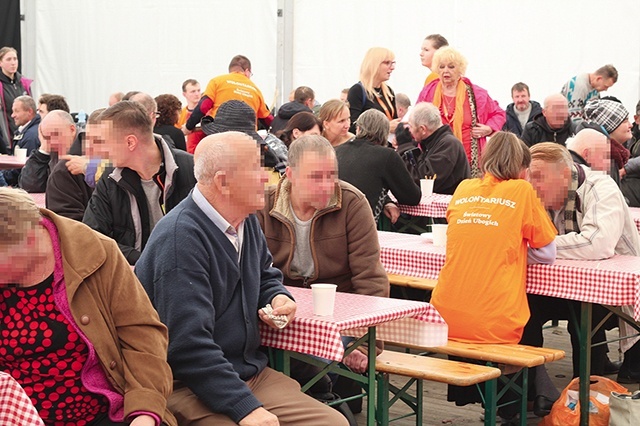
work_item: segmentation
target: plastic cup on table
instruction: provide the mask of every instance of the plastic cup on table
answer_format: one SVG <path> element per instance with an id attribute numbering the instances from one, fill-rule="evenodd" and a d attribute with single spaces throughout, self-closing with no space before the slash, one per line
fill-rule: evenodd
<path id="1" fill-rule="evenodd" d="M 333 315 L 337 285 L 325 283 L 318 283 L 314 284 L 311 284 L 313 301 L 313 307 L 314 315 L 321 316 L 329 316 Z"/>
<path id="2" fill-rule="evenodd" d="M 25 148 L 21 148 L 15 147 L 14 150 L 14 155 L 16 159 L 20 162 L 25 162 L 27 158 L 27 149 Z"/>
<path id="3" fill-rule="evenodd" d="M 428 197 L 432 195 L 433 191 L 433 187 L 434 181 L 433 179 L 420 179 L 420 185 L 422 196 L 422 198 Z"/>
<path id="4" fill-rule="evenodd" d="M 447 230 L 448 224 L 431 224 L 433 242 L 434 246 L 446 247 L 447 239 Z"/>

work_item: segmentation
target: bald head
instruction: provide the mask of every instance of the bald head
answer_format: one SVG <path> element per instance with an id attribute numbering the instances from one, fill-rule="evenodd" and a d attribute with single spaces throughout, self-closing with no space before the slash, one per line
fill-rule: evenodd
<path id="1" fill-rule="evenodd" d="M 544 101 L 543 114 L 551 129 L 561 129 L 564 125 L 569 116 L 568 105 L 567 99 L 562 95 L 558 93 L 547 96 Z"/>
<path id="2" fill-rule="evenodd" d="M 608 138 L 603 134 L 593 129 L 583 129 L 576 135 L 569 148 L 581 156 L 590 166 L 594 170 L 602 171 L 609 173 L 611 164 L 610 161 L 610 146 Z"/>
<path id="3" fill-rule="evenodd" d="M 155 126 L 156 119 L 157 105 L 156 101 L 149 95 L 143 92 L 139 92 L 130 97 L 130 100 L 136 102 L 140 103 L 144 108 L 147 113 L 150 117 L 152 121 L 152 127 Z"/>
<path id="4" fill-rule="evenodd" d="M 198 182 L 197 187 L 207 200 L 232 226 L 236 227 L 249 215 L 264 207 L 264 186 L 267 181 L 267 174 L 261 166 L 261 160 L 260 151 L 254 139 L 242 132 L 225 132 L 208 136 L 198 144 L 194 154 L 194 174 Z"/>
<path id="5" fill-rule="evenodd" d="M 70 114 L 65 111 L 61 110 L 53 110 L 48 113 L 41 121 L 41 125 L 45 125 L 48 123 L 59 123 L 67 125 L 71 125 L 76 126 L 73 118 Z"/>
<path id="6" fill-rule="evenodd" d="M 245 133 L 232 131 L 210 135 L 201 140 L 198 144 L 194 153 L 194 173 L 198 182 L 207 185 L 211 184 L 217 172 L 222 172 L 229 173 L 240 167 L 239 160 L 247 151 L 252 152 L 257 152 L 256 141 Z"/>
<path id="7" fill-rule="evenodd" d="M 59 110 L 55 110 L 48 113 L 42 120 L 40 124 L 39 129 L 41 136 L 50 150 L 62 154 L 66 154 L 70 148 L 76 136 L 76 129 L 74 121 L 71 115 L 65 111 Z"/>

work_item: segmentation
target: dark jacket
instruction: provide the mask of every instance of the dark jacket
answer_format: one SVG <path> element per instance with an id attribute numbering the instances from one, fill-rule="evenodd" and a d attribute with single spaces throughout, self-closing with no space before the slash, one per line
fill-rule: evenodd
<path id="1" fill-rule="evenodd" d="M 290 295 L 283 285 L 281 272 L 272 265 L 272 259 L 256 216 L 252 215 L 245 219 L 241 260 L 232 244 L 224 234 L 188 195 L 178 206 L 159 222 L 136 266 L 135 271 L 163 322 L 169 329 L 168 360 L 175 379 L 183 383 L 213 412 L 223 413 L 236 423 L 261 405 L 245 382 L 262 371 L 267 366 L 267 356 L 259 350 L 260 342 L 258 310 L 268 304 L 278 294 Z"/>
<path id="2" fill-rule="evenodd" d="M 85 210 L 83 221 L 92 228 L 116 240 L 125 256 L 131 265 L 135 264 L 146 244 L 152 230 L 149 215 L 148 203 L 140 182 L 140 176 L 134 171 L 128 168 L 117 168 L 107 170 L 103 173 Z M 156 137 L 155 141 L 162 153 L 166 171 L 166 176 L 164 180 L 164 206 L 166 214 L 182 201 L 188 194 L 195 184 L 193 156 L 183 151 L 175 149 L 170 149 L 166 143 Z"/>
<path id="3" fill-rule="evenodd" d="M 6 130 L 1 139 L 6 143 L 0 143 L 0 154 L 4 154 L 8 153 L 10 141 L 18 128 L 11 116 L 12 112 L 13 101 L 18 97 L 24 95 L 31 95 L 31 88 L 32 80 L 25 78 L 18 72 L 15 73 L 13 80 L 0 71 L 0 118 L 3 122 L 0 125 L 0 129 Z"/>
<path id="4" fill-rule="evenodd" d="M 301 103 L 294 101 L 283 104 L 279 109 L 277 115 L 272 122 L 270 132 L 274 134 L 279 131 L 284 129 L 287 125 L 289 120 L 298 112 L 313 112 L 307 106 Z"/>
<path id="5" fill-rule="evenodd" d="M 390 190 L 400 204 L 411 205 L 416 205 L 420 202 L 421 196 L 420 188 L 413 180 L 399 155 L 392 149 L 373 144 L 363 139 L 355 139 L 335 147 L 338 161 L 339 178 L 350 183 L 364 193 L 371 207 L 376 221 L 383 209 L 387 193 Z"/>
<path id="6" fill-rule="evenodd" d="M 83 221 L 84 212 L 93 192 L 93 188 L 86 183 L 84 174 L 73 175 L 66 167 L 67 160 L 63 160 L 58 162 L 51 173 L 48 179 L 45 199 L 47 208 L 59 215 L 79 221 Z"/>
<path id="7" fill-rule="evenodd" d="M 576 132 L 575 128 L 576 124 L 568 117 L 561 129 L 551 129 L 542 113 L 541 113 L 533 118 L 533 120 L 526 125 L 522 133 L 521 139 L 530 147 L 541 142 L 555 142 L 565 146 L 568 138 L 573 136 Z"/>
<path id="8" fill-rule="evenodd" d="M 356 83 L 350 88 L 347 96 L 350 112 L 351 126 L 349 130 L 352 133 L 356 134 L 356 121 L 362 113 L 370 109 L 376 109 L 385 114 L 385 112 L 381 105 L 376 101 L 370 99 L 361 83 Z M 390 92 L 392 98 L 391 100 L 393 112 L 392 119 L 398 118 L 394 91 L 389 87 L 387 86 Z"/>
<path id="9" fill-rule="evenodd" d="M 36 114 L 32 120 L 20 131 L 16 133 L 11 144 L 10 153 L 14 155 L 14 150 L 16 146 L 20 148 L 26 148 L 28 157 L 37 150 L 40 145 L 38 134 L 38 128 L 41 121 L 40 115 Z M 21 172 L 24 168 L 19 169 L 12 169 L 3 171 L 4 178 L 7 184 L 11 186 L 16 186 L 19 184 Z"/>
<path id="10" fill-rule="evenodd" d="M 32 193 L 42 193 L 46 192 L 48 179 L 51 173 L 58 162 L 58 154 L 54 152 L 46 154 L 36 149 L 28 159 L 20 175 L 19 182 L 19 186 L 26 191 Z M 76 137 L 67 154 L 76 155 L 82 155 L 85 133 L 81 131 Z"/>
<path id="11" fill-rule="evenodd" d="M 175 148 L 186 151 L 186 142 L 185 137 L 181 130 L 174 126 L 168 125 L 161 125 L 154 127 L 154 133 L 157 134 L 162 135 L 166 142 L 166 137 L 170 137 L 172 144 L 167 141 L 171 148 Z"/>
<path id="12" fill-rule="evenodd" d="M 440 194 L 448 194 L 452 195 L 460 182 L 471 177 L 468 160 L 462 144 L 453 134 L 449 125 L 443 125 L 427 138 L 419 142 L 419 146 L 421 153 L 417 159 L 418 175 L 422 180 L 426 176 L 430 176 L 437 175 L 434 184 L 433 192 Z"/>
<path id="13" fill-rule="evenodd" d="M 512 103 L 507 106 L 506 111 L 506 120 L 505 124 L 502 129 L 504 131 L 508 131 L 513 133 L 520 137 L 523 133 L 523 129 L 516 113 L 514 103 Z M 542 109 L 539 103 L 535 101 L 530 101 L 531 107 L 530 114 L 528 118 L 527 123 L 531 122 L 536 116 L 542 113 Z"/>

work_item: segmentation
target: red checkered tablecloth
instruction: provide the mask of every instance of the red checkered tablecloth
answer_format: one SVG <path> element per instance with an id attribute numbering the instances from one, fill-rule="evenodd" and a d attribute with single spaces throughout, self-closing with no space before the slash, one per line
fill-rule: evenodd
<path id="1" fill-rule="evenodd" d="M 39 416 L 36 409 L 23 389 L 12 376 L 4 372 L 0 372 L 0 425 L 41 426 L 45 425 Z"/>
<path id="2" fill-rule="evenodd" d="M 640 233 L 640 208 L 629 208 L 631 215 L 635 223 L 639 233 Z"/>
<path id="3" fill-rule="evenodd" d="M 451 195 L 441 194 L 432 194 L 431 196 L 423 197 L 417 206 L 399 205 L 398 206 L 401 212 L 415 216 L 431 217 L 444 218 L 450 201 L 452 197 Z"/>
<path id="4" fill-rule="evenodd" d="M 640 258 L 631 256 L 621 256 L 617 255 L 609 259 L 597 261 L 558 260 L 552 265 L 529 265 L 527 272 L 527 292 L 529 293 L 614 306 L 632 305 L 634 309 L 634 320 L 640 320 Z M 420 236 L 379 231 L 379 239 L 381 247 L 381 260 L 386 272 L 391 273 L 432 279 L 436 280 L 445 260 L 445 248 L 435 246 Z"/>
<path id="5" fill-rule="evenodd" d="M 37 205 L 37 206 L 41 208 L 45 208 L 45 193 L 30 193 L 30 195 Z"/>
<path id="6" fill-rule="evenodd" d="M 296 319 L 282 330 L 275 330 L 261 323 L 262 345 L 312 355 L 337 361 L 342 361 L 344 353 L 341 335 L 359 337 L 365 334 L 369 326 L 376 326 L 376 339 L 429 346 L 438 346 L 446 344 L 449 328 L 434 307 L 428 303 L 347 293 L 336 293 L 334 315 L 325 317 L 313 316 L 312 290 L 303 288 L 288 287 L 297 303 Z"/>

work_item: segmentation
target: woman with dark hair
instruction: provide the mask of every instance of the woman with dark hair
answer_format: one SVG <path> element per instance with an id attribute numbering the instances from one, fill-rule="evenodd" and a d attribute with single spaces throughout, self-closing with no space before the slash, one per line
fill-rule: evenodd
<path id="1" fill-rule="evenodd" d="M 309 112 L 298 112 L 288 121 L 287 125 L 283 130 L 276 132 L 275 136 L 279 138 L 288 148 L 292 142 L 301 136 L 310 134 L 313 135 L 321 135 L 323 128 L 321 121 L 313 114 Z"/>
<path id="2" fill-rule="evenodd" d="M 153 132 L 164 136 L 169 136 L 172 140 L 176 148 L 181 150 L 186 151 L 186 143 L 184 135 L 181 130 L 175 127 L 180 115 L 182 109 L 182 105 L 179 99 L 175 96 L 171 94 L 163 94 L 156 97 L 155 100 L 157 104 L 157 119 Z"/>
<path id="3" fill-rule="evenodd" d="M 420 57 L 422 65 L 431 71 L 425 81 L 424 86 L 428 85 L 431 82 L 439 77 L 437 73 L 432 70 L 432 59 L 436 51 L 442 47 L 449 45 L 445 37 L 439 34 L 431 34 L 424 39 L 421 46 Z"/>
<path id="4" fill-rule="evenodd" d="M 22 76 L 18 71 L 18 58 L 16 49 L 7 46 L 0 48 L 0 150 L 0 154 L 7 154 L 14 135 L 18 128 L 11 116 L 13 103 L 14 99 L 25 94 L 31 96 L 31 92 L 30 88 L 32 81 Z"/>

